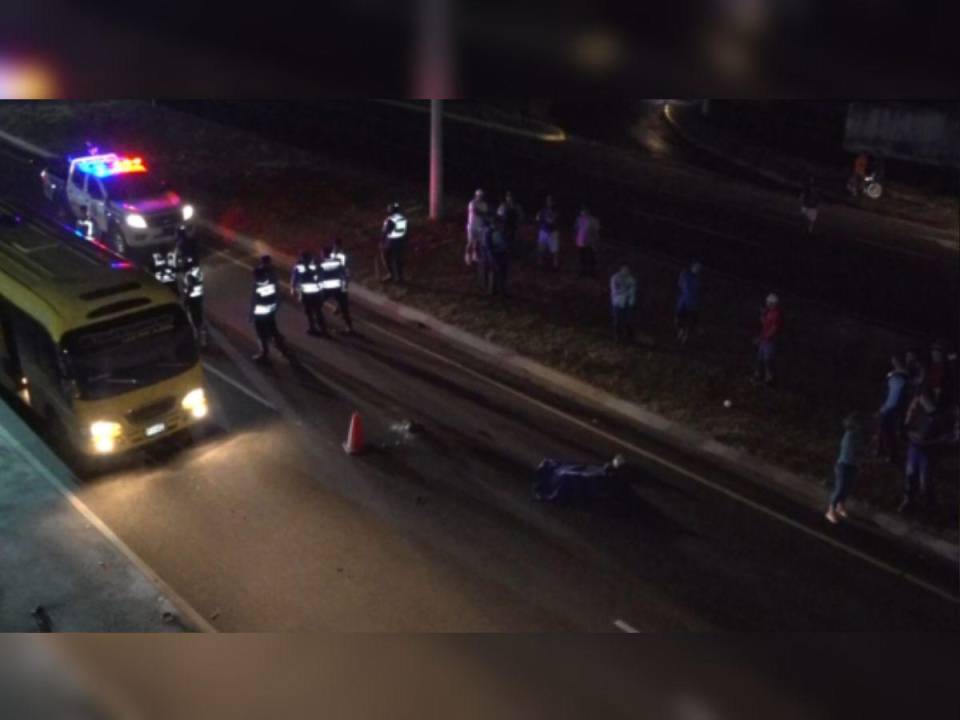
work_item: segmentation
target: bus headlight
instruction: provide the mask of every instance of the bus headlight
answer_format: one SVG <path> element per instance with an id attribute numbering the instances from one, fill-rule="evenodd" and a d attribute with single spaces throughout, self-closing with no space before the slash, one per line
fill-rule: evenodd
<path id="1" fill-rule="evenodd" d="M 91 424 L 90 428 L 90 432 L 93 442 L 94 449 L 99 453 L 111 453 L 115 448 L 116 440 L 122 433 L 122 428 L 119 423 L 108 421 L 98 421 Z"/>
<path id="2" fill-rule="evenodd" d="M 183 399 L 181 404 L 183 409 L 189 411 L 194 419 L 203 419 L 208 413 L 208 406 L 203 388 L 196 388 L 188 393 Z"/>
<path id="3" fill-rule="evenodd" d="M 126 224 L 132 228 L 139 229 L 147 229 L 147 224 L 145 218 L 139 214 L 134 213 L 126 215 Z"/>
<path id="4" fill-rule="evenodd" d="M 192 205 L 187 204 L 182 207 L 182 212 L 183 220 L 186 221 L 190 220 L 194 214 L 194 209 Z"/>

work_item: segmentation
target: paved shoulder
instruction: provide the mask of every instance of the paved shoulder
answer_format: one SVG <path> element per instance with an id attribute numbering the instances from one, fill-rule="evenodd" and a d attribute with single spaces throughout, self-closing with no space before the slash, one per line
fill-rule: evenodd
<path id="1" fill-rule="evenodd" d="M 0 576 L 6 580 L 0 585 L 0 632 L 26 632 L 44 630 L 56 632 L 181 632 L 202 629 L 202 621 L 172 598 L 170 592 L 91 514 L 74 490 L 72 475 L 4 401 L 0 400 Z"/>

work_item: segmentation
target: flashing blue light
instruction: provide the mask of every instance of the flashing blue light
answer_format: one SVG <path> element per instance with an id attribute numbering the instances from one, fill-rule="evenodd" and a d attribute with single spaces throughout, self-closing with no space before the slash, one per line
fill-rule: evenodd
<path id="1" fill-rule="evenodd" d="M 99 177 L 104 177 L 121 174 L 129 173 L 146 172 L 147 168 L 143 164 L 142 157 L 120 157 L 113 153 L 107 154 L 86 156 L 74 160 L 79 171 Z"/>

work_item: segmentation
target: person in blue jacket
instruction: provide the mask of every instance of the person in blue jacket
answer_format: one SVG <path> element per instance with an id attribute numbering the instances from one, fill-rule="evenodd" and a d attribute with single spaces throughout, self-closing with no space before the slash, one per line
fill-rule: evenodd
<path id="1" fill-rule="evenodd" d="M 678 342 L 683 345 L 688 341 L 690 334 L 695 328 L 699 319 L 700 301 L 700 278 L 701 264 L 695 261 L 687 268 L 681 272 L 678 281 L 678 289 L 679 293 L 675 313 L 675 324 Z"/>
<path id="2" fill-rule="evenodd" d="M 892 370 L 886 375 L 886 393 L 884 401 L 877 414 L 879 428 L 877 450 L 877 456 L 888 458 L 893 465 L 900 465 L 902 459 L 901 442 L 905 412 L 910 400 L 908 384 L 909 377 L 904 360 L 895 354 L 891 359 Z"/>

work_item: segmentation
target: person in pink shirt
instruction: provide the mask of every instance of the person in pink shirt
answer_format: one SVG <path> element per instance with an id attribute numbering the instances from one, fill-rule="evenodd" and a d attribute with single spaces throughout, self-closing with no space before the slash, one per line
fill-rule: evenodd
<path id="1" fill-rule="evenodd" d="M 579 261 L 579 274 L 583 277 L 592 277 L 595 273 L 596 262 L 595 249 L 599 239 L 600 224 L 597 218 L 591 214 L 587 207 L 583 205 L 575 224 L 575 242 L 578 249 Z"/>

